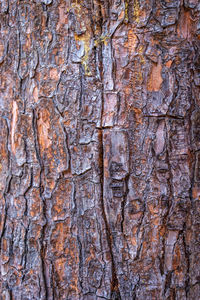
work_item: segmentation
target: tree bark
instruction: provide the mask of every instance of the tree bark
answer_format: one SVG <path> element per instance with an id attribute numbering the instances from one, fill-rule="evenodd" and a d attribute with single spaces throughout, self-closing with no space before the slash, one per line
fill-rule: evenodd
<path id="1" fill-rule="evenodd" d="M 200 210 L 200 48 L 200 4 L 198 0 L 52 0 L 36 0 L 32 1 L 2 0 L 0 6 L 0 91 L 0 209 L 1 267 L 0 300 L 27 300 L 38 299 L 58 300 L 99 299 L 146 300 L 197 300 L 200 296 L 200 240 L 199 236 Z"/>

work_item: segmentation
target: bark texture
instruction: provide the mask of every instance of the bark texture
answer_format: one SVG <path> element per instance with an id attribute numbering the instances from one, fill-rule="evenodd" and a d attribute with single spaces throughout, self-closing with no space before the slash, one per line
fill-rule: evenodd
<path id="1" fill-rule="evenodd" d="M 197 300 L 200 296 L 200 130 L 200 2 L 196 0 L 113 0 L 1 0 L 0 5 L 0 221 L 1 256 L 0 300 L 98 300 L 102 299 L 143 300 Z"/>

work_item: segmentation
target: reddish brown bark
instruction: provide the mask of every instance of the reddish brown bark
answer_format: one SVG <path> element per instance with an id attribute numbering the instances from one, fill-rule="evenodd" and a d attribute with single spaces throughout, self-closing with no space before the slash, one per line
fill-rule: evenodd
<path id="1" fill-rule="evenodd" d="M 200 295 L 199 225 L 200 221 L 200 122 L 199 97 L 200 75 L 200 4 L 198 0 L 111 0 L 44 0 L 26 1 L 2 0 L 0 6 L 0 129 L 0 209 L 1 267 L 0 300 L 52 299 L 63 300 L 93 299 L 182 300 L 197 300 Z"/>

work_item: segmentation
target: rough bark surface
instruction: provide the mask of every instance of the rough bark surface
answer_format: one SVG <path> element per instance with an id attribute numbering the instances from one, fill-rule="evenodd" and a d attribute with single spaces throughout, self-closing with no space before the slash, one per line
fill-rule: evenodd
<path id="1" fill-rule="evenodd" d="M 200 199 L 200 20 L 200 2 L 196 0 L 65 0 L 1 0 L 0 5 L 0 208 L 1 269 L 0 284 L 0 299 L 5 300 L 83 300 L 117 299 L 128 300 L 197 300 L 200 296 Z"/>

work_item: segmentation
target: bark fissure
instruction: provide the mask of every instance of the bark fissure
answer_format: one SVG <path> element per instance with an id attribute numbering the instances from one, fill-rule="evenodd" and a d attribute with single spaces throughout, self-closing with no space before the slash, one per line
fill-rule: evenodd
<path id="1" fill-rule="evenodd" d="M 100 159 L 101 165 L 100 167 L 102 171 L 101 182 L 101 207 L 103 219 L 105 223 L 106 231 L 106 236 L 108 244 L 112 267 L 111 265 L 112 272 L 111 285 L 111 299 L 119 299 L 114 297 L 116 296 L 115 295 L 119 297 L 120 300 L 121 299 L 119 289 L 119 285 L 117 275 L 115 262 L 113 252 L 113 247 L 112 236 L 106 215 L 105 210 L 105 205 L 104 200 L 105 202 L 104 195 L 104 188 L 103 190 L 104 184 L 104 163 L 103 165 L 104 160 L 104 156 L 103 139 L 102 140 L 103 133 L 100 134 L 101 138 L 100 141 L 101 149 L 99 155 L 100 155 Z"/>

